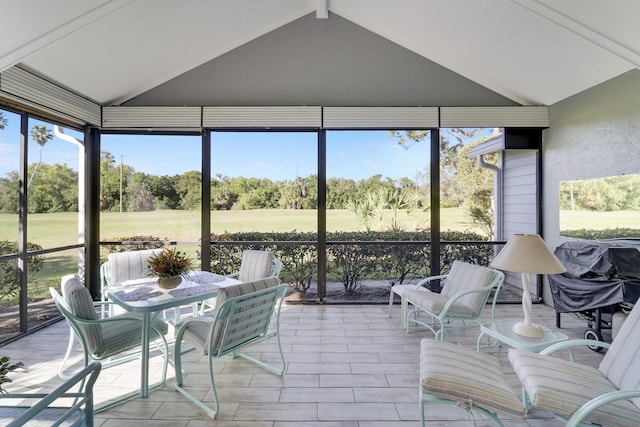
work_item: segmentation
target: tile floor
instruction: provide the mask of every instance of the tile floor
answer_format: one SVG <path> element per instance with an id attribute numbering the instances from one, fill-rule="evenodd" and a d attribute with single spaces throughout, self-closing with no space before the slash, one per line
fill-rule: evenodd
<path id="1" fill-rule="evenodd" d="M 284 377 L 273 375 L 241 359 L 223 358 L 215 363 L 217 387 L 221 402 L 221 410 L 216 420 L 211 419 L 174 390 L 174 371 L 170 365 L 166 386 L 151 392 L 148 398 L 136 398 L 116 407 L 96 414 L 96 425 L 104 427 L 161 426 L 196 427 L 204 426 L 303 427 L 394 427 L 419 425 L 418 385 L 419 343 L 422 338 L 431 336 L 427 330 L 415 330 L 408 334 L 400 327 L 399 306 L 395 305 L 393 318 L 387 318 L 387 305 L 290 305 L 284 305 L 281 317 L 281 338 L 288 366 Z M 56 324 L 4 347 L 0 351 L 16 361 L 24 361 L 29 372 L 13 374 L 14 382 L 9 385 L 12 393 L 51 389 L 60 383 L 57 369 L 66 348 L 68 330 L 65 321 Z M 136 361 L 102 371 L 96 387 L 96 405 L 113 397 L 136 389 L 139 385 L 139 366 Z M 426 405 L 427 427 L 481 427 L 494 425 L 477 415 L 449 405 Z M 185 356 L 185 384 L 211 402 L 206 359 L 194 351 Z M 507 427 L 550 427 L 563 425 L 548 414 L 534 410 L 522 420 L 502 419 Z M 562 317 L 563 331 L 572 337 L 581 338 L 587 323 L 570 314 Z M 555 311 L 546 305 L 534 305 L 535 321 L 550 327 L 555 327 Z M 519 393 L 519 384 L 506 358 L 507 347 L 482 350 L 499 357 L 512 385 Z M 277 357 L 275 342 L 258 343 L 247 352 L 267 360 Z M 578 350 L 576 357 L 578 361 L 596 366 L 603 356 L 583 347 Z M 476 345 L 477 330 L 453 333 L 451 340 L 469 346 Z M 520 317 L 522 308 L 516 304 L 498 305 L 497 318 Z M 151 381 L 160 379 L 161 355 L 157 354 L 151 361 Z M 74 361 L 81 361 L 79 347 Z"/>

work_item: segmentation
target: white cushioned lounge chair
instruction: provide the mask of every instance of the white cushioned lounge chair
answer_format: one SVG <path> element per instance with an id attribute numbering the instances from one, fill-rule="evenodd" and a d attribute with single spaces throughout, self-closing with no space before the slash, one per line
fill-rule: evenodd
<path id="1" fill-rule="evenodd" d="M 213 360 L 229 354 L 232 358 L 241 357 L 277 375 L 283 375 L 286 365 L 280 342 L 279 329 L 280 306 L 288 288 L 287 284 L 280 284 L 278 277 L 268 277 L 260 280 L 220 288 L 213 314 L 189 319 L 183 323 L 176 335 L 174 357 L 174 363 L 176 375 L 176 389 L 213 418 L 217 416 L 220 406 L 214 378 Z M 204 404 L 199 397 L 185 387 L 182 366 L 182 341 L 184 341 L 194 346 L 208 356 L 208 367 L 211 387 L 216 407 L 211 408 Z M 280 357 L 280 366 L 273 366 L 240 351 L 244 348 L 270 337 L 275 337 Z M 269 328 L 273 319 L 275 326 Z"/>
<path id="2" fill-rule="evenodd" d="M 526 392 L 525 398 L 534 407 L 549 411 L 569 427 L 588 425 L 599 425 L 625 427 L 640 425 L 640 368 L 638 364 L 640 359 L 640 305 L 637 302 L 611 344 L 605 342 L 588 340 L 570 340 L 559 343 L 545 349 L 540 354 L 510 349 L 509 359 Z M 608 349 L 598 368 L 583 365 L 550 355 L 558 350 L 570 348 L 578 345 L 598 345 Z"/>
<path id="3" fill-rule="evenodd" d="M 403 311 L 406 311 L 406 326 L 408 333 L 414 324 L 425 326 L 433 332 L 436 339 L 444 340 L 444 336 L 448 329 L 460 329 L 480 326 L 476 320 L 482 313 L 493 290 L 494 292 L 491 310 L 491 318 L 494 318 L 496 301 L 504 280 L 504 273 L 497 270 L 460 261 L 454 261 L 450 271 L 447 275 L 431 277 L 421 281 L 415 289 L 409 289 L 403 292 Z M 444 284 L 440 293 L 432 292 L 424 287 L 428 282 L 437 279 L 443 279 Z M 412 305 L 411 309 L 405 308 Z"/>
<path id="4" fill-rule="evenodd" d="M 283 266 L 282 262 L 274 257 L 273 253 L 269 251 L 257 250 L 243 250 L 241 264 L 239 271 L 231 273 L 227 277 L 235 278 L 243 282 L 252 282 L 267 277 L 278 277 Z M 208 308 L 214 308 L 217 300 L 214 298 L 203 301 L 200 315 Z"/>
<path id="5" fill-rule="evenodd" d="M 73 349 L 73 336 L 77 337 L 83 349 L 85 367 L 92 361 L 102 361 L 105 368 L 127 362 L 140 357 L 141 353 L 135 350 L 140 347 L 142 338 L 142 318 L 138 315 L 129 313 L 102 318 L 97 314 L 103 303 L 94 303 L 88 290 L 77 275 L 68 275 L 61 278 L 62 296 L 53 288 L 49 289 L 55 304 L 69 324 L 71 337 L 64 357 L 59 368 L 58 374 L 61 378 L 68 379 L 74 374 L 65 373 L 65 367 Z M 166 323 L 160 319 L 152 319 L 149 339 L 159 343 L 160 349 L 163 353 L 164 361 L 161 382 L 151 388 L 157 388 L 165 384 L 168 361 L 168 346 L 165 336 L 169 330 Z M 114 404 L 129 399 L 133 395 L 124 397 Z"/>

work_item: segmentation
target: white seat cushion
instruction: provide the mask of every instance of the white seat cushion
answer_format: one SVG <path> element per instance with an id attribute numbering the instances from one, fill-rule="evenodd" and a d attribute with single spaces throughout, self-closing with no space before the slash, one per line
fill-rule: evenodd
<path id="1" fill-rule="evenodd" d="M 513 349 L 509 349 L 509 359 L 516 373 L 528 394 L 533 406 L 558 414 L 569 417 L 586 402 L 607 392 L 616 391 L 617 387 L 610 382 L 599 370 L 590 366 L 575 363 L 549 355 L 544 355 Z M 603 406 L 591 414 L 586 420 L 608 426 L 628 427 L 637 424 L 640 419 L 640 411 L 628 400 L 620 400 Z M 631 367 L 629 371 L 636 369 Z"/>
<path id="2" fill-rule="evenodd" d="M 439 314 L 442 310 L 445 304 L 449 301 L 449 297 L 424 289 L 411 289 L 404 292 L 403 297 L 410 303 L 422 309 L 434 314 Z M 451 316 L 463 318 L 470 318 L 475 316 L 475 313 L 468 307 L 462 304 L 456 302 L 450 306 L 447 316 Z"/>
<path id="3" fill-rule="evenodd" d="M 421 343 L 420 362 L 420 383 L 422 393 L 459 402 L 463 408 L 470 403 L 487 410 L 514 418 L 522 418 L 524 413 L 523 405 L 507 382 L 498 360 L 493 356 L 479 352 L 451 343 L 428 339 L 423 339 Z"/>

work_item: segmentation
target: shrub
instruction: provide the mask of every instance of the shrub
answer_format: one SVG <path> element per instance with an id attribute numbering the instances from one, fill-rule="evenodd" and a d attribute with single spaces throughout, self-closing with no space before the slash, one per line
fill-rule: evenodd
<path id="1" fill-rule="evenodd" d="M 0 300 L 14 297 L 18 294 L 20 285 L 20 271 L 17 257 L 8 261 L 0 262 Z M 44 262 L 44 258 L 39 255 L 27 257 L 27 266 L 28 280 L 33 280 L 33 276 L 43 268 Z M 18 246 L 17 242 L 13 242 L 3 239 L 0 243 L 0 254 L 4 255 L 18 253 Z M 33 243 L 27 243 L 27 251 L 34 251 L 43 249 L 40 245 Z"/>
<path id="2" fill-rule="evenodd" d="M 603 229 L 599 230 L 589 229 L 567 230 L 562 230 L 561 235 L 568 237 L 592 240 L 618 239 L 631 238 L 638 238 L 640 235 L 640 230 L 625 228 L 614 228 L 612 229 Z"/>
<path id="3" fill-rule="evenodd" d="M 384 231 L 386 232 L 327 232 L 327 275 L 342 281 L 346 294 L 352 294 L 361 284 L 364 279 L 385 279 L 392 285 L 430 275 L 430 245 L 423 243 L 430 240 L 429 232 Z M 271 250 L 283 263 L 283 269 L 280 276 L 283 281 L 290 283 L 294 290 L 303 293 L 308 290 L 317 271 L 318 260 L 316 246 L 317 234 L 312 232 L 298 232 L 294 231 L 285 233 L 226 233 L 219 235 L 212 235 L 212 245 L 211 270 L 221 274 L 228 274 L 238 270 L 240 266 L 242 250 L 249 249 Z M 493 253 L 493 246 L 481 243 L 464 243 L 465 241 L 480 242 L 486 241 L 486 237 L 470 232 L 456 232 L 448 231 L 442 233 L 442 240 L 455 242 L 455 244 L 441 244 L 440 263 L 446 273 L 453 260 L 457 259 L 480 265 L 487 265 Z M 395 241 L 406 242 L 421 241 L 415 244 L 394 244 Z M 229 245 L 217 243 L 226 241 L 239 243 Z M 291 242 L 291 244 L 278 244 L 278 242 Z M 358 242 L 373 242 L 363 244 Z"/>
<path id="4" fill-rule="evenodd" d="M 124 252 L 149 249 L 159 248 L 163 247 L 167 239 L 163 239 L 153 236 L 133 235 L 135 236 L 127 236 L 104 239 L 110 242 L 120 242 L 120 244 L 108 244 L 102 245 L 109 253 Z"/>

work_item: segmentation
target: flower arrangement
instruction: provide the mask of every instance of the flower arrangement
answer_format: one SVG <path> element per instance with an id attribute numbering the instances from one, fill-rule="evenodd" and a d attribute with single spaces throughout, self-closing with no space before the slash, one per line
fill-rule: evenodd
<path id="1" fill-rule="evenodd" d="M 192 270 L 192 260 L 186 253 L 181 251 L 176 248 L 165 248 L 162 252 L 157 255 L 150 256 L 148 260 L 150 275 L 160 277 L 169 277 L 182 276 Z"/>

